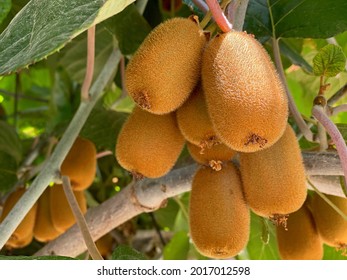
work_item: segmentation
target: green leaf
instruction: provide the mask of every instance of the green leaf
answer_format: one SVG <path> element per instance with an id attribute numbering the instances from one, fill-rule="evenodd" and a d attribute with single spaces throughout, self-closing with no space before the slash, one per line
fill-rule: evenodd
<path id="1" fill-rule="evenodd" d="M 134 249 L 128 246 L 124 245 L 119 245 L 114 251 L 112 254 L 112 260 L 146 260 L 146 257 L 142 254 Z"/>
<path id="2" fill-rule="evenodd" d="M 0 75 L 6 74 L 27 66 L 44 58 L 62 48 L 65 44 L 91 26 L 100 22 L 116 14 L 121 11 L 135 0 L 90 0 L 92 1 L 79 0 L 69 1 L 71 0 L 51 1 L 32 0 L 22 9 L 3 32 L 0 36 Z"/>
<path id="3" fill-rule="evenodd" d="M 245 21 L 244 29 L 258 37 L 263 37 L 275 35 L 276 38 L 283 37 L 312 38 L 328 38 L 345 31 L 347 28 L 347 20 L 346 16 L 347 5 L 347 1 L 343 0 L 327 1 L 305 0 L 250 0 Z"/>
<path id="4" fill-rule="evenodd" d="M 0 151 L 6 153 L 16 160 L 16 162 L 19 163 L 22 157 L 22 148 L 21 143 L 17 134 L 14 128 L 4 121 L 0 121 Z"/>
<path id="5" fill-rule="evenodd" d="M 0 25 L 6 17 L 10 11 L 11 9 L 12 1 L 10 0 L 2 0 L 0 3 Z"/>
<path id="6" fill-rule="evenodd" d="M 0 152 L 0 183 L 1 181 L 0 188 L 0 192 L 2 193 L 6 193 L 11 190 L 14 185 L 17 181 L 17 174 L 16 174 L 18 166 L 16 160 L 12 156 L 5 152 L 1 151 Z"/>
<path id="7" fill-rule="evenodd" d="M 165 260 L 183 260 L 187 259 L 188 252 L 190 247 L 189 244 L 189 238 L 187 232 L 183 231 L 182 231 L 175 233 L 175 234 L 167 245 L 165 246 L 163 255 Z"/>
<path id="8" fill-rule="evenodd" d="M 336 248 L 325 245 L 324 246 L 324 251 L 323 260 L 347 260 L 347 256 L 342 254 L 343 252 L 336 249 Z"/>
<path id="9" fill-rule="evenodd" d="M 120 13 L 115 16 L 110 20 L 109 25 L 110 30 L 114 33 L 118 41 L 118 45 L 120 50 L 124 55 L 128 55 L 134 53 L 141 44 L 145 38 L 150 32 L 151 28 L 147 21 L 144 18 L 138 11 L 135 5 L 130 5 Z"/>
<path id="10" fill-rule="evenodd" d="M 251 231 L 247 248 L 248 254 L 250 259 L 255 260 L 278 260 L 279 258 L 276 239 L 275 230 L 275 226 L 270 222 L 252 213 L 251 216 Z M 264 222 L 266 226 L 264 228 Z"/>
<path id="11" fill-rule="evenodd" d="M 284 39 L 279 41 L 280 51 L 281 49 L 281 54 L 285 56 L 290 60 L 292 64 L 300 66 L 302 69 L 308 73 L 312 73 L 313 71 L 312 66 L 304 59 L 300 53 L 301 49 L 298 49 L 293 40 L 289 39 Z M 301 44 L 302 46 L 302 41 Z"/>
<path id="12" fill-rule="evenodd" d="M 314 58 L 313 61 L 313 71 L 316 76 L 334 77 L 340 72 L 344 71 L 346 64 L 346 58 L 341 47 L 331 44 L 329 44 L 322 48 Z"/>
<path id="13" fill-rule="evenodd" d="M 100 105 L 99 105 L 94 108 L 89 117 L 84 127 L 81 132 L 81 136 L 91 140 L 93 142 L 94 142 L 98 149 L 104 149 L 114 151 L 117 138 L 119 132 L 128 114 L 119 113 L 114 111 L 108 110 L 104 108 Z"/>
<path id="14" fill-rule="evenodd" d="M 0 255 L 0 260 L 77 260 L 75 259 L 70 257 L 62 256 L 6 256 Z"/>
<path id="15" fill-rule="evenodd" d="M 160 209 L 154 212 L 154 213 L 156 220 L 161 227 L 165 229 L 166 228 L 172 230 L 174 226 L 175 220 L 176 217 L 179 209 L 179 207 L 176 202 L 172 199 L 169 199 L 166 205 L 166 207 Z"/>

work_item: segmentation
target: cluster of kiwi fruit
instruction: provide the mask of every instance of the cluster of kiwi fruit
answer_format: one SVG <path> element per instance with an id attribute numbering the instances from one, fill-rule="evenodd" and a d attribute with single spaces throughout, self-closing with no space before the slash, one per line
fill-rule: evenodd
<path id="1" fill-rule="evenodd" d="M 121 166 L 139 178 L 144 177 L 157 178 L 167 174 L 174 165 L 185 143 L 192 157 L 200 166 L 193 179 L 190 203 L 190 234 L 193 242 L 200 253 L 211 258 L 229 258 L 238 254 L 247 245 L 250 228 L 250 210 L 263 217 L 270 218 L 285 228 L 288 214 L 295 212 L 303 205 L 307 194 L 305 173 L 300 150 L 294 131 L 288 123 L 288 101 L 271 59 L 260 43 L 251 35 L 244 32 L 233 31 L 213 36 L 200 28 L 197 16 L 186 18 L 173 18 L 162 23 L 151 32 L 128 63 L 125 74 L 125 86 L 136 105 L 118 136 L 115 153 Z"/>
<path id="2" fill-rule="evenodd" d="M 276 229 L 278 246 L 280 258 L 290 260 L 318 260 L 323 258 L 324 252 L 323 244 L 333 247 L 342 252 L 342 256 L 347 254 L 347 221 L 318 194 L 314 193 L 312 196 L 308 196 L 308 198 L 302 207 L 297 211 L 291 214 L 288 220 L 287 230 L 278 226 Z M 345 215 L 347 215 L 347 198 L 330 195 L 324 195 L 331 202 Z"/>
<path id="3" fill-rule="evenodd" d="M 21 248 L 27 246 L 34 238 L 38 241 L 43 242 L 47 242 L 54 239 L 63 233 L 75 223 L 75 219 L 65 195 L 62 184 L 55 184 L 46 188 L 46 189 L 16 229 L 5 245 L 9 248 Z M 71 186 L 79 206 L 82 212 L 86 214 L 87 208 L 87 204 L 84 192 L 92 183 L 94 179 L 96 171 L 96 148 L 93 142 L 83 138 L 78 137 L 64 160 L 60 168 L 61 174 L 70 178 Z M 9 195 L 5 201 L 2 213 L 0 218 L 0 222 L 4 219 L 26 190 L 25 188 L 18 188 Z"/>

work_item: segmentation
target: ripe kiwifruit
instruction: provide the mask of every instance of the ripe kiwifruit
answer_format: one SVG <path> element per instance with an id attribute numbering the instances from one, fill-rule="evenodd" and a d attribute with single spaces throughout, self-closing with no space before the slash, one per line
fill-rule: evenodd
<path id="1" fill-rule="evenodd" d="M 176 115 L 179 128 L 186 140 L 196 145 L 201 147 L 201 149 L 208 148 L 220 143 L 209 117 L 205 100 L 200 84 L 194 91 L 189 98 L 177 111 Z"/>
<path id="2" fill-rule="evenodd" d="M 27 245 L 32 242 L 33 236 L 33 231 L 35 223 L 35 219 L 37 207 L 37 203 L 36 202 L 12 234 L 9 240 L 7 241 L 6 246 L 13 248 L 21 248 Z M 10 194 L 6 200 L 4 204 L 3 210 L 0 219 L 1 223 L 9 213 L 14 206 L 25 192 L 25 188 L 19 188 Z"/>
<path id="3" fill-rule="evenodd" d="M 50 194 L 51 219 L 55 229 L 60 232 L 64 232 L 73 225 L 76 221 L 69 204 L 66 198 L 62 185 L 55 184 L 51 189 Z M 87 209 L 87 205 L 85 196 L 83 191 L 74 191 L 75 196 L 82 213 L 86 213 Z"/>
<path id="4" fill-rule="evenodd" d="M 216 170 L 220 170 L 221 164 L 232 159 L 236 152 L 231 149 L 225 145 L 221 143 L 213 146 L 211 148 L 207 148 L 202 151 L 201 148 L 191 143 L 187 142 L 187 147 L 190 154 L 195 161 L 201 164 L 209 166 L 212 168 Z"/>
<path id="5" fill-rule="evenodd" d="M 127 66 L 125 78 L 126 88 L 129 94 L 141 108 L 156 114 L 165 114 L 173 111 L 183 104 L 198 82 L 200 76 L 201 58 L 203 49 L 206 42 L 206 38 L 199 26 L 196 17 L 188 18 L 173 18 L 162 23 L 154 29 L 146 38 L 132 58 Z"/>
<path id="6" fill-rule="evenodd" d="M 318 260 L 323 258 L 323 242 L 319 235 L 311 213 L 305 204 L 299 209 L 299 210 L 289 215 L 287 222 L 287 229 L 281 226 L 276 226 L 278 248 L 281 259 L 290 260 Z"/>
<path id="7" fill-rule="evenodd" d="M 184 139 L 179 130 L 176 122 L 176 118 L 174 113 L 162 115 L 155 115 L 135 107 L 128 119 L 124 124 L 118 138 L 116 148 L 116 156 L 119 163 L 122 167 L 137 175 L 153 178 L 161 177 L 167 173 L 174 165 L 184 145 Z"/>
<path id="8" fill-rule="evenodd" d="M 218 35 L 211 40 L 204 52 L 202 66 L 202 82 L 210 117 L 216 132 L 221 141 L 236 151 L 247 152 L 254 152 L 271 146 L 279 139 L 285 130 L 288 114 L 288 107 L 286 95 L 272 63 L 264 48 L 253 36 L 242 32 L 233 31 Z"/>
<path id="9" fill-rule="evenodd" d="M 264 217 L 271 217 L 277 215 L 283 215 L 291 213 L 299 209 L 304 202 L 307 195 L 305 171 L 302 158 L 301 151 L 294 132 L 290 125 L 288 125 L 283 135 L 274 145 L 264 150 L 252 153 L 240 153 L 240 168 L 243 182 L 245 197 L 251 209 L 257 214 Z"/>
<path id="10" fill-rule="evenodd" d="M 54 239 L 58 236 L 59 236 L 61 232 L 57 231 L 54 226 L 52 220 L 51 216 L 50 195 L 51 188 L 49 186 L 43 193 L 39 199 L 38 204 L 36 216 L 36 220 L 34 230 L 34 238 L 39 241 L 42 242 L 47 242 Z"/>
<path id="11" fill-rule="evenodd" d="M 327 245 L 343 249 L 347 248 L 347 221 L 339 214 L 326 202 L 317 194 L 315 193 L 312 199 L 312 211 L 317 227 L 318 231 L 321 236 L 323 240 Z M 327 198 L 347 216 L 347 200 L 346 198 L 330 195 L 326 195 Z"/>
<path id="12" fill-rule="evenodd" d="M 92 183 L 94 179 L 96 172 L 96 148 L 93 142 L 89 140 L 79 137 L 77 137 L 69 152 L 63 162 L 61 166 L 61 174 L 69 177 L 71 184 L 73 190 L 80 191 L 85 189 L 89 187 Z"/>
<path id="13" fill-rule="evenodd" d="M 114 240 L 111 234 L 106 234 L 96 241 L 95 244 L 96 245 L 98 250 L 102 257 L 103 256 L 105 258 L 110 254 L 111 254 L 113 250 L 113 246 Z"/>
<path id="14" fill-rule="evenodd" d="M 234 256 L 240 252 L 247 244 L 250 230 L 250 213 L 243 196 L 240 176 L 237 170 L 232 163 L 225 163 L 221 171 L 215 171 L 207 167 L 201 167 L 194 176 L 192 184 L 192 188 L 190 200 L 190 211 L 189 213 L 191 238 L 197 249 L 201 254 L 208 257 L 222 259 Z"/>

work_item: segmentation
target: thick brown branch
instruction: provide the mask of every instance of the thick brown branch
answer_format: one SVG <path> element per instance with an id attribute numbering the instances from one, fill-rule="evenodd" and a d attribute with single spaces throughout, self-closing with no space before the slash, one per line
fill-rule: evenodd
<path id="1" fill-rule="evenodd" d="M 191 181 L 198 165 L 190 165 L 190 166 L 174 170 L 164 177 L 157 179 L 145 179 L 140 181 L 133 185 L 129 185 L 116 195 L 103 203 L 97 207 L 89 209 L 86 215 L 86 220 L 89 226 L 94 241 L 118 226 L 141 213 L 154 211 L 165 205 L 168 198 L 173 197 L 190 190 L 191 186 Z M 336 179 L 332 180 L 332 184 L 329 188 L 325 185 L 321 189 L 319 184 L 322 180 L 319 176 L 316 181 L 316 175 L 325 175 L 338 176 L 343 174 L 337 153 L 329 152 L 323 152 L 321 153 L 303 153 L 304 162 L 306 167 L 306 173 L 322 192 L 334 194 L 339 194 L 340 185 L 335 185 Z M 54 254 L 74 257 L 82 253 L 86 249 L 83 239 L 77 226 L 74 226 L 64 234 L 48 244 L 35 254 L 38 255 L 45 255 Z"/>

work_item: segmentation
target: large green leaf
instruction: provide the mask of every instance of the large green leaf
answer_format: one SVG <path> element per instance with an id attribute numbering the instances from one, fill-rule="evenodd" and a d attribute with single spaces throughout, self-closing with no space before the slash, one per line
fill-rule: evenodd
<path id="1" fill-rule="evenodd" d="M 347 20 L 346 16 L 347 6 L 347 1 L 343 0 L 329 0 L 325 1 L 309 0 L 250 0 L 247 12 L 244 29 L 254 34 L 258 37 L 272 36 L 274 34 L 276 38 L 283 37 L 318 38 L 329 38 L 347 30 Z"/>
<path id="2" fill-rule="evenodd" d="M 48 1 L 36 0 L 31 0 L 16 16 L 0 36 L 0 75 L 6 74 L 12 72 L 36 62 L 44 58 L 60 49 L 73 38 L 91 26 L 100 22 L 120 12 L 135 0 L 73 0 Z"/>
<path id="3" fill-rule="evenodd" d="M 16 161 L 12 156 L 5 152 L 1 151 L 0 152 L 0 183 L 1 181 L 0 187 L 0 191 L 1 193 L 5 193 L 11 190 L 11 189 L 17 181 L 17 176 L 16 174 L 18 166 Z"/>
<path id="4" fill-rule="evenodd" d="M 99 105 L 94 108 L 81 132 L 81 136 L 89 139 L 94 142 L 99 149 L 104 149 L 109 150 L 113 152 L 114 150 L 118 134 L 128 114 L 119 113 L 114 111 L 108 110 Z"/>
<path id="5" fill-rule="evenodd" d="M 251 218 L 251 231 L 247 248 L 248 254 L 250 259 L 254 260 L 258 259 L 259 260 L 275 260 L 279 259 L 275 231 L 275 226 L 268 221 L 252 213 Z"/>
<path id="6" fill-rule="evenodd" d="M 9 12 L 10 12 L 11 8 L 11 0 L 2 0 L 0 3 L 0 25 L 6 17 Z"/>
<path id="7" fill-rule="evenodd" d="M 0 121 L 0 151 L 8 154 L 15 159 L 18 164 L 21 159 L 22 155 L 21 143 L 17 134 L 14 128 L 4 121 Z"/>
<path id="8" fill-rule="evenodd" d="M 181 231 L 176 233 L 167 245 L 165 246 L 164 251 L 164 259 L 167 260 L 183 260 L 187 259 L 187 257 L 190 245 L 189 244 L 189 238 L 187 232 L 183 231 Z"/>
<path id="9" fill-rule="evenodd" d="M 147 21 L 144 18 L 138 11 L 135 5 L 129 5 L 126 9 L 112 18 L 109 23 L 110 30 L 114 33 L 118 41 L 119 49 L 124 55 L 128 55 L 134 53 L 151 30 L 151 28 Z"/>

